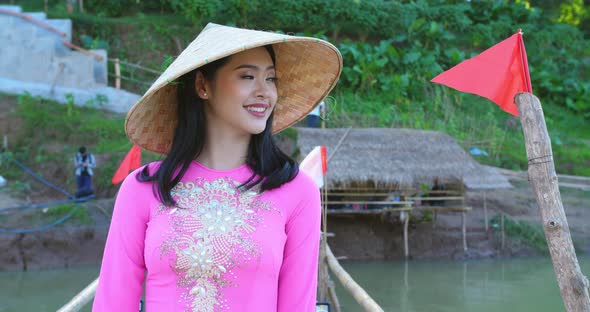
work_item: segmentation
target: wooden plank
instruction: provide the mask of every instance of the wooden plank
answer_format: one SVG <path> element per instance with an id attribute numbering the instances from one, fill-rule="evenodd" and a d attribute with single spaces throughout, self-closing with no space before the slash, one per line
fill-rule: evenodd
<path id="1" fill-rule="evenodd" d="M 338 204 L 358 204 L 365 205 L 363 204 L 372 205 L 389 205 L 400 206 L 414 203 L 410 201 L 401 201 L 397 202 L 389 201 L 328 201 L 325 203 L 329 205 Z"/>
<path id="2" fill-rule="evenodd" d="M 471 211 L 473 207 L 465 206 L 461 207 L 459 206 L 455 207 L 435 206 L 418 206 L 413 208 L 416 210 L 421 211 L 429 210 L 438 211 Z"/>
<path id="3" fill-rule="evenodd" d="M 462 196 L 449 196 L 445 197 L 407 197 L 404 199 L 414 201 L 418 200 L 423 201 L 449 201 L 464 200 L 464 197 Z"/>
<path id="4" fill-rule="evenodd" d="M 411 208 L 401 207 L 401 208 L 379 209 L 367 209 L 363 210 L 345 209 L 328 209 L 328 214 L 369 214 L 367 215 L 374 214 L 381 214 L 387 212 L 409 211 L 414 210 Z"/>

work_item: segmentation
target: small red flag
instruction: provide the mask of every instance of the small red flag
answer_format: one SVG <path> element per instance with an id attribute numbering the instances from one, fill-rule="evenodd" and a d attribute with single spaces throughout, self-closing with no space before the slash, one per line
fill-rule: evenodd
<path id="1" fill-rule="evenodd" d="M 117 184 L 123 181 L 127 176 L 129 172 L 140 167 L 141 165 L 141 150 L 139 146 L 133 145 L 132 147 L 123 160 L 114 175 L 112 179 L 112 184 Z"/>
<path id="2" fill-rule="evenodd" d="M 321 150 L 322 168 L 322 172 L 324 176 L 327 174 L 327 147 L 325 146 L 321 146 Z"/>
<path id="3" fill-rule="evenodd" d="M 300 170 L 306 174 L 314 180 L 316 184 L 319 188 L 323 187 L 324 183 L 324 177 L 327 171 L 326 152 L 326 146 L 316 146 L 304 159 L 299 166 Z"/>
<path id="4" fill-rule="evenodd" d="M 487 98 L 495 103 L 508 113 L 518 116 L 518 109 L 514 102 L 515 95 L 520 92 L 527 92 L 532 93 L 532 89 L 525 48 L 520 29 L 516 34 L 491 47 L 480 54 L 459 64 L 435 77 L 430 81 L 442 84 L 460 91 L 475 94 Z"/>

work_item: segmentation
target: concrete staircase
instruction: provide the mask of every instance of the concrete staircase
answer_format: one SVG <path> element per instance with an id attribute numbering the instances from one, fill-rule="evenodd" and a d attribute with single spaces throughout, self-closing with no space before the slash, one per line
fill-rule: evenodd
<path id="1" fill-rule="evenodd" d="M 23 13 L 20 6 L 0 5 L 0 9 L 25 14 L 58 30 L 65 33 L 65 37 L 19 17 L 0 12 L 0 79 L 0 92 L 19 94 L 26 91 L 34 95 L 54 99 L 61 102 L 66 102 L 66 94 L 72 94 L 77 105 L 92 104 L 99 94 L 109 99 L 104 108 L 119 112 L 125 112 L 139 99 L 139 95 L 108 87 L 108 79 L 107 52 L 103 50 L 90 50 L 95 54 L 102 56 L 102 60 L 71 49 L 63 44 L 64 40 L 70 42 L 72 37 L 72 22 L 68 19 L 48 19 L 45 13 Z"/>

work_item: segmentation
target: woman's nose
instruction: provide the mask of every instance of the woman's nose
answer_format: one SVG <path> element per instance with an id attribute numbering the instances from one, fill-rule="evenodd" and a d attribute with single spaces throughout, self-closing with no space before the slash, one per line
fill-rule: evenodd
<path id="1" fill-rule="evenodd" d="M 275 88 L 274 84 L 270 82 L 265 79 L 258 79 L 256 85 L 256 96 L 259 97 L 265 98 L 269 97 L 271 93 Z"/>

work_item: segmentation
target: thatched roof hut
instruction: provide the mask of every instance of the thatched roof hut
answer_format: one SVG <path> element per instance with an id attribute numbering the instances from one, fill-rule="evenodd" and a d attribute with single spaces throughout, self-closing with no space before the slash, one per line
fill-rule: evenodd
<path id="1" fill-rule="evenodd" d="M 351 129 L 334 156 L 330 156 L 348 129 L 336 128 L 321 129 L 305 128 L 298 128 L 297 144 L 301 155 L 306 156 L 315 146 L 326 145 L 330 160 L 328 166 L 328 188 L 333 189 L 343 189 L 360 187 L 391 190 L 416 187 L 422 184 L 432 185 L 436 179 L 445 184 L 460 184 L 470 189 L 491 189 L 512 187 L 507 179 L 492 167 L 482 166 L 460 147 L 454 139 L 448 135 L 440 132 L 408 129 L 374 128 Z"/>

